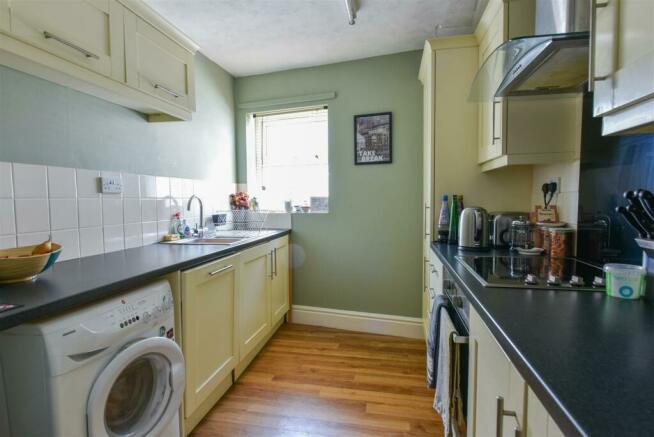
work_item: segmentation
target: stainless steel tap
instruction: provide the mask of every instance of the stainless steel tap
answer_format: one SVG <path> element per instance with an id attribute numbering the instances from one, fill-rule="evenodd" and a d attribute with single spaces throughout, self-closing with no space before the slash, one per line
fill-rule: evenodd
<path id="1" fill-rule="evenodd" d="M 196 230 L 199 238 L 203 238 L 204 236 L 204 224 L 203 205 L 202 201 L 199 197 L 194 194 L 189 198 L 187 205 L 187 211 L 191 210 L 192 201 L 195 199 L 199 202 L 200 210 L 200 223 Z"/>

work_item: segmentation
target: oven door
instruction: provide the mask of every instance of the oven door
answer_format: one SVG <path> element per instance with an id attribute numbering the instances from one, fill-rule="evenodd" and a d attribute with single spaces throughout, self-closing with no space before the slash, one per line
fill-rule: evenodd
<path id="1" fill-rule="evenodd" d="M 178 412 L 184 388 L 184 362 L 182 353 L 178 345 L 172 340 L 161 337 L 152 337 L 139 340 L 129 344 L 119 352 L 114 357 L 100 373 L 92 387 L 87 404 L 87 427 L 89 436 L 109 436 L 113 437 L 126 436 L 157 436 L 168 425 Z"/>

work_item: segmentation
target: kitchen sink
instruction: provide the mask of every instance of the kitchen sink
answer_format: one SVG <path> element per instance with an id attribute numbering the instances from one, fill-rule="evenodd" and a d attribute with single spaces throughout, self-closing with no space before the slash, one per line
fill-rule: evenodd
<path id="1" fill-rule="evenodd" d="M 186 238 L 173 241 L 167 241 L 163 243 L 170 244 L 197 245 L 231 245 L 249 238 L 244 237 L 204 237 L 202 238 Z"/>

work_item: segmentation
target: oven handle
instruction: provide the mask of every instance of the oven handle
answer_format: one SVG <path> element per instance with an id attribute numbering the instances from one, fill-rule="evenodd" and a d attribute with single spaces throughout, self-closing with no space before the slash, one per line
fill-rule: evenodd
<path id="1" fill-rule="evenodd" d="M 454 333 L 452 341 L 457 344 L 468 344 L 469 342 L 469 337 L 467 336 L 462 336 Z"/>

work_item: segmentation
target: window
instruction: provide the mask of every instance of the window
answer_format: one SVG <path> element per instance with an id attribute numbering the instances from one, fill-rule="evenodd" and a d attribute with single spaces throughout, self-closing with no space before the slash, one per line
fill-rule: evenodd
<path id="1" fill-rule="evenodd" d="M 247 114 L 247 143 L 248 191 L 251 197 L 256 197 L 262 209 L 277 211 L 284 211 L 289 203 L 294 209 L 298 207 L 313 212 L 326 212 L 328 208 L 329 180 L 328 155 L 328 111 L 326 106 L 271 112 Z"/>

